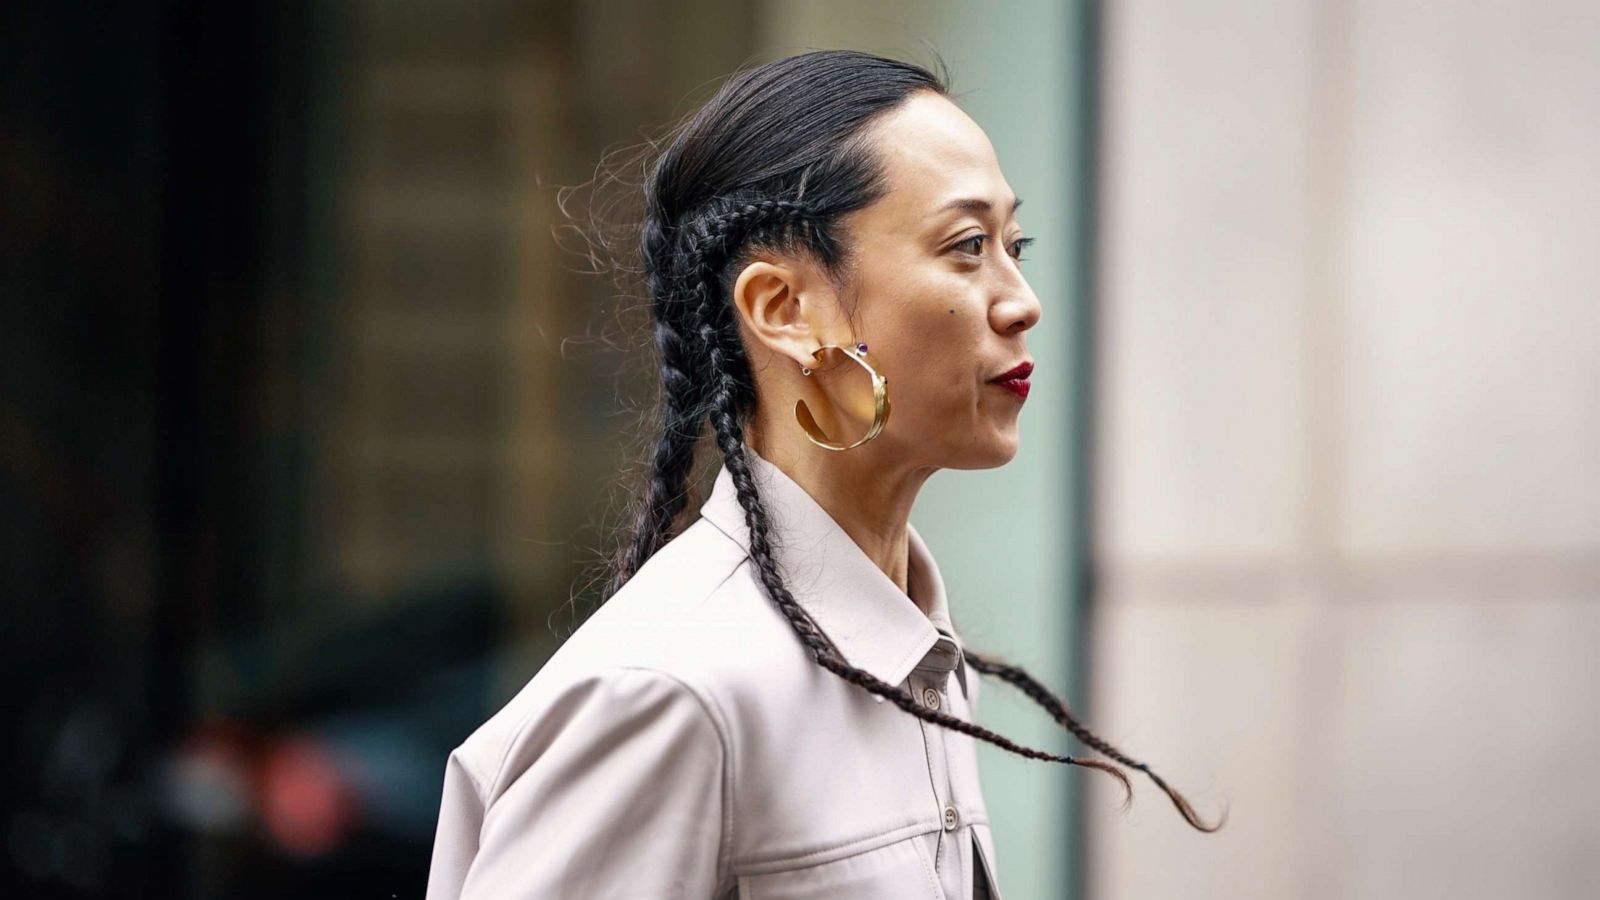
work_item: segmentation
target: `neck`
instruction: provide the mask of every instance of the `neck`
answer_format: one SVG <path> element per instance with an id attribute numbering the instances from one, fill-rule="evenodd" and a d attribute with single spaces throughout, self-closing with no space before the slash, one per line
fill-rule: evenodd
<path id="1" fill-rule="evenodd" d="M 901 591 L 906 593 L 927 614 L 927 599 L 911 596 L 908 567 L 908 522 L 917 494 L 934 470 L 895 460 L 887 444 L 881 443 L 883 436 L 848 451 L 833 451 L 813 445 L 794 422 L 788 429 L 752 422 L 745 438 L 752 448 L 803 488 Z"/>

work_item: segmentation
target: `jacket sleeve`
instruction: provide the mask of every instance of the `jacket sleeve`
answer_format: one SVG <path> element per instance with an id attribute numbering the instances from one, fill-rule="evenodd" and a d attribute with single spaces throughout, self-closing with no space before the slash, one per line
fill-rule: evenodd
<path id="1" fill-rule="evenodd" d="M 515 732 L 493 782 L 482 786 L 485 800 L 474 847 L 452 850 L 442 845 L 451 799 L 448 782 L 428 897 L 480 900 L 563 897 L 606 898 L 711 898 L 718 892 L 724 865 L 725 746 L 720 731 L 698 695 L 673 677 L 648 669 L 615 669 L 575 681 L 538 708 Z"/>

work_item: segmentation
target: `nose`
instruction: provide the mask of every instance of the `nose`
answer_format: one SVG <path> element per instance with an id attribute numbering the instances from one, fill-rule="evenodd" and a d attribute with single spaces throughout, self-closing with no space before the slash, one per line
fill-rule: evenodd
<path id="1" fill-rule="evenodd" d="M 997 332 L 1007 335 L 1024 332 L 1036 325 L 1042 312 L 1041 303 L 1025 279 L 1019 274 L 1012 280 L 1008 280 L 1000 299 L 991 304 L 989 312 L 992 326 Z"/>

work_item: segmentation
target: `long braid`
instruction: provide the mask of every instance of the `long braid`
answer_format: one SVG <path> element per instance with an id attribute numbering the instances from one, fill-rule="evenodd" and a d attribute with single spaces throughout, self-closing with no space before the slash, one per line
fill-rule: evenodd
<path id="1" fill-rule="evenodd" d="M 682 278 L 671 271 L 672 238 L 655 214 L 644 222 L 641 244 L 648 274 L 646 286 L 652 309 L 654 341 L 660 356 L 660 377 L 664 408 L 662 430 L 652 453 L 650 477 L 630 531 L 631 538 L 619 550 L 612 564 L 612 574 L 604 595 L 610 597 L 667 541 L 671 526 L 689 502 L 687 488 L 703 426 L 705 373 L 698 370 L 699 356 L 691 345 L 701 306 L 694 298 L 684 298 L 677 282 Z"/>
<path id="2" fill-rule="evenodd" d="M 1020 666 L 1005 663 L 967 651 L 964 655 L 965 662 L 981 673 L 995 676 L 1017 688 L 1051 714 L 1057 722 L 1067 729 L 1084 744 L 1099 753 L 1131 768 L 1144 772 L 1172 801 L 1181 814 L 1194 828 L 1209 833 L 1220 829 L 1227 819 L 1226 807 L 1215 824 L 1208 825 L 1200 818 L 1187 799 L 1152 771 L 1148 763 L 1131 758 L 1093 733 L 1076 719 L 1065 701 L 1046 687 Z"/>
<path id="3" fill-rule="evenodd" d="M 662 431 L 652 452 L 650 475 L 627 532 L 629 536 L 614 555 L 604 597 L 614 595 L 668 540 L 672 526 L 689 502 L 688 487 L 705 418 L 705 386 L 713 377 L 703 369 L 705 356 L 692 342 L 700 336 L 700 323 L 709 319 L 722 326 L 716 305 L 707 301 L 712 271 L 724 265 L 732 234 L 742 239 L 753 228 L 802 220 L 808 211 L 799 203 L 771 200 L 738 205 L 718 215 L 703 215 L 677 231 L 666 227 L 664 210 L 650 209 L 642 225 L 640 247 L 646 273 L 645 289 L 650 299 L 654 341 L 659 355 L 663 410 Z M 675 263 L 678 258 L 691 261 L 687 266 Z"/>

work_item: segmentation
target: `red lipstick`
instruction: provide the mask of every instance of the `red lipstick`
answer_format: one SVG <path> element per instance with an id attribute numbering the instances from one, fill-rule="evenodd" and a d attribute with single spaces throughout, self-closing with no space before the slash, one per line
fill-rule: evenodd
<path id="1" fill-rule="evenodd" d="M 991 382 L 1009 390 L 1025 399 L 1028 395 L 1031 384 L 1029 379 L 1034 367 L 1032 361 L 1025 361 L 1012 369 L 991 380 Z"/>

